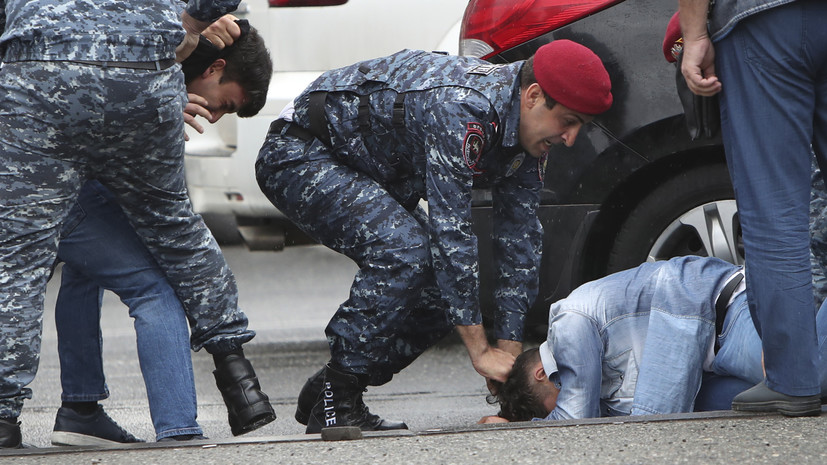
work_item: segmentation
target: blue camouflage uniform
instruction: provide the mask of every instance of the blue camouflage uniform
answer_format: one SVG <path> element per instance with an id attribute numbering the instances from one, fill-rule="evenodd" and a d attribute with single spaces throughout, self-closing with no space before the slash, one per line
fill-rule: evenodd
<path id="1" fill-rule="evenodd" d="M 196 20 L 211 21 L 236 8 L 238 0 L 198 0 L 185 4 L 171 0 L 145 0 L 137 3 L 120 0 L 0 0 L 0 58 L 0 192 L 0 284 L 0 418 L 16 418 L 31 390 L 25 387 L 34 377 L 39 359 L 41 318 L 46 281 L 55 258 L 60 225 L 86 179 L 96 178 L 116 195 L 130 221 L 167 276 L 191 317 L 220 312 L 230 317 L 219 326 L 208 318 L 193 330 L 193 345 L 214 352 L 235 349 L 255 335 L 246 328 L 246 317 L 238 311 L 236 283 L 218 247 L 198 215 L 192 213 L 183 176 L 183 109 L 187 98 L 180 66 L 172 64 L 176 47 L 185 36 L 179 16 L 183 8 Z"/>
<path id="2" fill-rule="evenodd" d="M 499 339 L 522 341 L 525 313 L 537 295 L 542 228 L 536 214 L 546 159 L 527 156 L 519 145 L 520 86 L 519 73 L 523 62 L 497 66 L 477 59 L 408 50 L 325 73 L 295 99 L 291 124 L 273 123 L 255 165 L 260 188 L 277 207 L 315 240 L 354 259 L 359 267 L 348 300 L 341 305 L 326 329 L 333 361 L 350 373 L 369 375 L 369 384 L 382 385 L 455 326 L 482 324 L 479 299 L 477 238 L 471 230 L 472 188 L 491 188 L 494 220 L 493 239 L 497 278 L 494 336 Z M 427 200 L 427 211 L 417 204 L 422 199 Z"/>

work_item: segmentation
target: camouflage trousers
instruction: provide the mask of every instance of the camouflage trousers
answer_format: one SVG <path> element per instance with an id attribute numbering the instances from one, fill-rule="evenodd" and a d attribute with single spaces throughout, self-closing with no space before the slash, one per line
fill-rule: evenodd
<path id="1" fill-rule="evenodd" d="M 812 180 L 810 202 L 810 243 L 811 247 L 810 256 L 811 268 L 813 277 L 814 295 L 816 307 L 819 308 L 827 296 L 827 249 L 827 188 L 814 154 L 812 154 Z"/>
<path id="2" fill-rule="evenodd" d="M 237 309 L 237 285 L 216 243 L 198 215 L 194 214 L 188 199 L 183 171 L 183 107 L 186 97 L 182 73 L 177 65 L 162 71 L 141 71 L 80 65 L 66 62 L 13 62 L 0 66 L 0 237 L 0 417 L 18 417 L 24 398 L 31 398 L 31 390 L 25 387 L 34 378 L 39 360 L 41 324 L 45 287 L 56 256 L 58 232 L 85 179 L 96 178 L 116 195 L 127 217 L 167 276 L 193 322 L 192 343 L 195 349 L 205 345 L 209 351 L 233 350 L 254 336 L 247 328 L 247 317 Z"/>
<path id="3" fill-rule="evenodd" d="M 383 385 L 427 349 L 452 331 L 435 280 L 431 257 L 425 212 L 420 207 L 410 213 L 373 179 L 333 159 L 326 147 L 316 140 L 309 143 L 290 137 L 270 134 L 259 155 L 256 165 L 256 174 L 261 189 L 278 208 L 306 233 L 322 244 L 351 258 L 359 267 L 351 288 L 349 297 L 338 309 L 325 330 L 333 361 L 350 373 L 369 375 L 369 385 Z M 281 158 L 302 160 L 294 163 L 280 163 Z"/>

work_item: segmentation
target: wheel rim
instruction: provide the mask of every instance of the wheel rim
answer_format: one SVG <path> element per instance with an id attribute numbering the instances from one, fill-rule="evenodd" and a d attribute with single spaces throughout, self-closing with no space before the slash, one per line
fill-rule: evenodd
<path id="1" fill-rule="evenodd" d="M 712 256 L 740 265 L 744 264 L 744 257 L 743 246 L 737 214 L 737 208 L 735 200 L 722 200 L 708 203 L 698 206 L 686 212 L 666 227 L 656 240 L 649 252 L 647 261 L 666 260 L 674 256 L 687 255 Z"/>

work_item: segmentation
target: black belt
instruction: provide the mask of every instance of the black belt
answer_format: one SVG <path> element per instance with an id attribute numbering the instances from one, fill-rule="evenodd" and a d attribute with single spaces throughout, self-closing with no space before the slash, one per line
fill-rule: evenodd
<path id="1" fill-rule="evenodd" d="M 717 336 L 722 333 L 724 321 L 728 310 L 729 302 L 733 294 L 744 277 L 744 271 L 740 271 L 728 279 L 715 303 L 716 317 L 715 353 L 718 353 L 719 345 Z"/>
<path id="2" fill-rule="evenodd" d="M 310 131 L 296 124 L 287 121 L 283 119 L 277 119 L 270 124 L 269 132 L 274 132 L 281 133 L 284 128 L 287 127 L 285 134 L 302 140 L 308 142 L 312 141 L 315 137 Z"/>
<path id="3" fill-rule="evenodd" d="M 168 68 L 175 64 L 175 59 L 170 58 L 162 60 L 149 62 L 108 61 L 73 60 L 69 62 L 80 64 L 100 67 L 105 68 L 119 68 L 143 70 L 153 70 L 160 71 Z"/>

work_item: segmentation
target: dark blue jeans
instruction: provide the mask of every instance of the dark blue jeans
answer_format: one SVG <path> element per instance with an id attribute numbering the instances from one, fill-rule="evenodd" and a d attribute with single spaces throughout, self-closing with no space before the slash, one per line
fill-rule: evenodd
<path id="1" fill-rule="evenodd" d="M 203 434 L 196 420 L 196 396 L 189 343 L 188 321 L 181 303 L 157 264 L 130 225 L 111 193 L 96 181 L 89 181 L 83 188 L 62 229 L 58 257 L 65 263 L 55 313 L 61 371 L 62 397 L 64 401 L 97 401 L 108 397 L 102 362 L 102 341 L 99 322 L 103 289 L 110 289 L 127 305 L 135 327 L 139 360 L 146 388 L 150 411 L 157 438 L 184 434 Z"/>
<path id="2" fill-rule="evenodd" d="M 723 84 L 721 99 L 722 126 L 727 159 L 735 190 L 743 232 L 750 310 L 762 341 L 769 388 L 786 394 L 801 396 L 819 394 L 819 359 L 809 255 L 808 210 L 810 187 L 810 152 L 814 151 L 822 171 L 827 167 L 827 30 L 827 2 L 801 0 L 751 16 L 740 22 L 730 34 L 716 44 L 716 70 Z"/>

